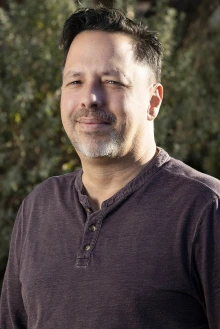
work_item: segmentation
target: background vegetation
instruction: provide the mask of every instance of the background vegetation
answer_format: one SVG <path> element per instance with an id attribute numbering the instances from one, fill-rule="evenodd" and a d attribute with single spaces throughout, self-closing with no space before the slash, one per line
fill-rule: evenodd
<path id="1" fill-rule="evenodd" d="M 0 9 L 0 122 L 1 126 L 0 145 L 0 264 L 1 281 L 6 265 L 11 232 L 18 207 L 25 196 L 40 182 L 50 176 L 62 174 L 71 171 L 80 166 L 79 161 L 62 128 L 59 113 L 59 100 L 60 94 L 62 53 L 59 47 L 60 34 L 64 22 L 78 6 L 69 0 L 50 0 L 39 2 L 29 0 L 20 5 L 10 1 L 7 10 Z M 220 87 L 219 53 L 220 45 L 219 21 L 217 1 L 203 0 L 193 16 L 170 7 L 166 1 L 160 1 L 155 10 L 155 14 L 146 19 L 133 2 L 114 2 L 115 7 L 122 7 L 131 18 L 136 17 L 147 22 L 151 29 L 157 30 L 164 45 L 164 67 L 163 83 L 165 90 L 165 99 L 155 128 L 157 144 L 165 148 L 172 155 L 184 161 L 198 170 L 220 178 L 220 133 L 219 129 Z M 83 6 L 93 3 L 86 1 Z"/>

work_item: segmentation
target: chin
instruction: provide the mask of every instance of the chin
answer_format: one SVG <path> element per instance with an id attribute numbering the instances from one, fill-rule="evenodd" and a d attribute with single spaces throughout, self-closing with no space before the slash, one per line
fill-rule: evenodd
<path id="1" fill-rule="evenodd" d="M 71 141 L 76 151 L 85 156 L 89 158 L 113 158 L 118 157 L 120 151 L 123 147 L 124 141 L 123 137 L 118 134 L 112 134 L 109 136 L 90 136 L 85 139 L 86 138 L 78 138 L 78 136 L 74 136 Z"/>
<path id="2" fill-rule="evenodd" d="M 93 150 L 86 148 L 77 148 L 75 147 L 78 152 L 85 156 L 89 158 L 102 158 L 106 157 L 110 158 L 114 157 L 114 153 L 112 149 L 105 149 L 99 150 L 101 149 L 95 150 L 93 148 Z"/>
<path id="3" fill-rule="evenodd" d="M 89 143 L 83 145 L 82 143 L 80 144 L 74 142 L 73 145 L 77 152 L 89 158 L 104 158 L 104 157 L 108 158 L 112 158 L 117 157 L 117 156 L 119 152 L 119 146 L 114 143 L 105 143 L 102 145 L 89 145 Z"/>

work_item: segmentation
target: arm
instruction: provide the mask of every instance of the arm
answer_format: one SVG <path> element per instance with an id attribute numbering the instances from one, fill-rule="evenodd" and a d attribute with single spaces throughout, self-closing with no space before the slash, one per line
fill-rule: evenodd
<path id="1" fill-rule="evenodd" d="M 0 309 L 0 329 L 27 329 L 27 315 L 24 308 L 21 291 L 21 286 L 19 278 L 20 259 L 21 251 L 23 230 L 22 225 L 22 206 L 21 206 L 18 213 L 13 230 L 10 249 L 8 262 L 3 283 L 1 298 Z"/>
<path id="2" fill-rule="evenodd" d="M 201 302 L 207 317 L 210 329 L 220 329 L 220 252 L 220 202 L 219 198 L 215 198 L 206 208 L 198 224 L 194 240 L 192 255 L 192 276 L 196 285 L 200 302 Z"/>

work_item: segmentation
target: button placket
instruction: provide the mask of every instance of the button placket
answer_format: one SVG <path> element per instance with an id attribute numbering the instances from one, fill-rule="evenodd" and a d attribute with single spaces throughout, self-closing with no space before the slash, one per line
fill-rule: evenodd
<path id="1" fill-rule="evenodd" d="M 97 239 L 97 235 L 99 230 L 97 228 L 97 223 L 100 219 L 100 217 L 96 218 L 93 217 L 95 216 L 90 216 L 87 220 L 87 221 L 84 233 L 83 246 L 84 251 L 89 251 L 93 249 L 95 245 Z"/>
<path id="2" fill-rule="evenodd" d="M 101 211 L 96 211 L 98 212 L 87 212 L 87 220 L 85 226 L 84 234 L 82 243 L 81 244 L 80 249 L 77 254 L 76 266 L 87 266 L 89 263 L 89 259 L 92 252 L 96 244 L 101 227 L 101 223 L 105 215 L 105 212 Z"/>
<path id="3" fill-rule="evenodd" d="M 88 237 L 87 231 L 89 230 L 91 233 L 92 231 L 93 230 L 89 228 L 93 226 L 95 227 L 95 225 L 93 224 L 89 225 L 87 229 L 88 222 L 89 224 L 91 221 L 91 217 L 93 212 L 91 208 L 89 207 L 84 208 L 86 209 L 87 215 L 87 223 L 85 229 L 84 235 L 83 238 L 83 249 L 86 253 L 87 252 L 91 250 L 92 240 L 92 238 L 90 237 Z"/>

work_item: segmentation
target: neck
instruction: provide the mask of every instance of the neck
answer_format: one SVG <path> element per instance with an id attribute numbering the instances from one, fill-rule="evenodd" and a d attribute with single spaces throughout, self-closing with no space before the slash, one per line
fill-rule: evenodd
<path id="1" fill-rule="evenodd" d="M 127 184 L 140 173 L 145 166 L 153 159 L 157 152 L 156 149 L 156 145 L 151 147 L 141 155 L 131 156 L 126 156 L 119 158 L 114 159 L 104 158 L 81 158 L 83 171 L 82 180 L 85 189 L 89 198 L 91 206 L 95 209 L 101 209 L 102 202 L 106 200 L 112 196 L 116 193 Z"/>

